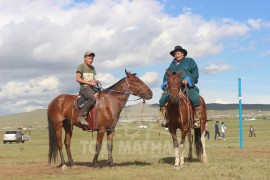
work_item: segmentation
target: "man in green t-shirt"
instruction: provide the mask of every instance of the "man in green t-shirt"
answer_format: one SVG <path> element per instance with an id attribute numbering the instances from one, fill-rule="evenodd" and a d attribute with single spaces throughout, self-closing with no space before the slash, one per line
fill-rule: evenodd
<path id="1" fill-rule="evenodd" d="M 80 64 L 77 68 L 76 74 L 76 81 L 80 83 L 80 89 L 79 94 L 84 97 L 87 101 L 81 109 L 79 114 L 78 121 L 83 125 L 89 125 L 87 121 L 86 122 L 86 117 L 90 109 L 90 108 L 94 107 L 96 102 L 95 97 L 95 91 L 92 86 L 96 86 L 99 81 L 95 79 L 96 72 L 94 66 L 92 66 L 92 64 L 94 60 L 95 54 L 91 51 L 86 51 L 84 55 L 84 63 Z"/>

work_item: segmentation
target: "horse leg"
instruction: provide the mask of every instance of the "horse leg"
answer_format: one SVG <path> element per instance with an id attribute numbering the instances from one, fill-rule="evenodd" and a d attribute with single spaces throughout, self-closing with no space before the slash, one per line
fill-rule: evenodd
<path id="1" fill-rule="evenodd" d="M 68 166 L 73 166 L 74 164 L 73 158 L 72 157 L 70 148 L 72 135 L 72 131 L 71 126 L 64 125 L 65 133 L 65 141 L 64 139 L 67 154 L 68 158 Z"/>
<path id="2" fill-rule="evenodd" d="M 182 133 L 182 135 L 180 143 L 180 166 L 183 166 L 184 164 L 184 155 L 185 141 L 186 132 L 183 130 Z"/>
<path id="3" fill-rule="evenodd" d="M 192 161 L 192 142 L 193 144 L 192 139 L 192 134 L 190 130 L 189 129 L 188 134 L 189 148 L 188 158 L 187 159 L 188 161 Z"/>
<path id="4" fill-rule="evenodd" d="M 112 131 L 108 131 L 107 134 L 107 141 L 108 157 L 108 164 L 110 168 L 114 167 L 113 162 L 112 152 L 113 150 L 113 135 Z"/>
<path id="5" fill-rule="evenodd" d="M 175 158 L 175 162 L 174 167 L 179 167 L 179 152 L 178 150 L 179 146 L 177 140 L 176 131 L 177 130 L 169 127 L 169 131 L 171 135 L 173 140 L 174 150 Z"/>
<path id="6" fill-rule="evenodd" d="M 60 128 L 63 126 L 61 126 L 57 128 L 56 128 L 57 144 L 58 149 L 59 151 L 61 162 L 61 164 L 57 167 L 62 167 L 64 169 L 66 166 L 64 159 L 62 148 L 62 128 Z"/>
<path id="7" fill-rule="evenodd" d="M 202 157 L 202 161 L 203 163 L 207 163 L 207 159 L 205 147 L 205 130 L 201 136 L 201 140 L 203 151 Z"/>
<path id="8" fill-rule="evenodd" d="M 98 132 L 97 136 L 96 147 L 96 151 L 94 156 L 93 163 L 95 168 L 99 168 L 98 163 L 97 165 L 97 160 L 100 152 L 103 138 L 104 134 L 104 132 Z"/>

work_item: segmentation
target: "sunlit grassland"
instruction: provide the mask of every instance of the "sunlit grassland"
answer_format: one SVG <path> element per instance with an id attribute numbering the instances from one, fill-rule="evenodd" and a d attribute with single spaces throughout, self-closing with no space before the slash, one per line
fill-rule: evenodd
<path id="1" fill-rule="evenodd" d="M 93 169 L 92 161 L 95 149 L 96 133 L 86 132 L 74 127 L 73 136 L 71 146 L 73 158 L 75 162 L 75 167 L 64 170 L 55 167 L 59 162 L 59 157 L 56 165 L 52 165 L 52 168 L 48 168 L 48 172 L 43 172 L 39 174 L 35 173 L 26 176 L 22 171 L 7 177 L 2 175 L 0 168 L 0 179 L 86 179 L 270 179 L 269 167 L 270 163 L 270 120 L 243 121 L 244 149 L 240 149 L 239 138 L 239 123 L 237 119 L 223 119 L 228 129 L 226 140 L 214 140 L 214 127 L 215 121 L 209 121 L 210 135 L 210 140 L 206 140 L 206 149 L 208 160 L 207 164 L 200 163 L 193 152 L 193 162 L 188 162 L 184 168 L 177 170 L 173 168 L 174 160 L 172 140 L 169 133 L 155 123 L 143 123 L 143 125 L 148 125 L 148 129 L 137 129 L 138 123 L 128 123 L 118 124 L 114 136 L 114 145 L 113 156 L 116 169 L 109 169 L 106 162 L 107 158 L 106 136 L 105 134 L 102 149 L 99 158 L 101 169 L 97 171 Z M 0 144 L 0 165 L 10 167 L 18 165 L 27 166 L 31 165 L 33 171 L 37 171 L 42 165 L 47 167 L 48 141 L 48 130 L 45 128 L 35 129 L 31 129 L 31 141 L 23 143 Z M 257 137 L 253 138 L 249 137 L 249 126 L 252 124 L 255 129 Z M 187 153 L 188 142 L 186 138 L 186 157 Z M 63 147 L 66 162 L 67 160 L 64 146 Z M 5 130 L 0 130 L 2 136 Z M 178 135 L 180 139 L 180 131 Z"/>

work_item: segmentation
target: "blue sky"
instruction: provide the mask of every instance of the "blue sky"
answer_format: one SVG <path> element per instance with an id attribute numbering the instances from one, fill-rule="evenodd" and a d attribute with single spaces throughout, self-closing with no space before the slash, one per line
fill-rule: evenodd
<path id="1" fill-rule="evenodd" d="M 261 0 L 256 2 L 249 0 L 228 0 L 224 1 L 208 0 L 101 0 L 94 1 L 88 0 L 35 0 L 18 0 L 8 1 L 0 0 L 0 99 L 2 103 L 0 107 L 0 115 L 24 112 L 47 107 L 51 100 L 59 94 L 64 93 L 77 94 L 79 86 L 75 79 L 75 73 L 77 65 L 83 62 L 83 52 L 89 49 L 96 53 L 94 65 L 98 73 L 97 77 L 106 88 L 125 76 L 124 69 L 137 74 L 153 90 L 154 98 L 146 103 L 157 103 L 162 92 L 160 86 L 165 70 L 169 65 L 173 58 L 168 54 L 176 45 L 180 45 L 188 51 L 188 57 L 192 57 L 196 61 L 200 71 L 200 76 L 198 86 L 201 94 L 207 103 L 238 103 L 238 95 L 237 79 L 242 77 L 243 103 L 250 104 L 269 104 L 270 98 L 270 74 L 269 70 L 270 60 L 270 16 L 267 10 L 270 4 L 267 0 Z M 131 96 L 130 100 L 136 98 Z M 131 101 L 127 104 L 135 103 Z"/>

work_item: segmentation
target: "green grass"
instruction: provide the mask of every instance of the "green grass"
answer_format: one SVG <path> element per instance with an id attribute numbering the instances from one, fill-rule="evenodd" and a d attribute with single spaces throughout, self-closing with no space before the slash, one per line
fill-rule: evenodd
<path id="1" fill-rule="evenodd" d="M 244 149 L 240 149 L 239 140 L 239 124 L 237 119 L 223 119 L 228 129 L 226 140 L 214 140 L 214 127 L 215 121 L 209 122 L 210 134 L 210 140 L 206 140 L 206 149 L 208 160 L 208 164 L 203 164 L 197 160 L 193 151 L 194 160 L 185 167 L 179 170 L 173 168 L 174 161 L 172 140 L 168 132 L 154 123 L 144 124 L 142 125 L 148 125 L 148 129 L 136 129 L 137 123 L 123 124 L 118 124 L 114 137 L 114 145 L 113 158 L 117 168 L 113 170 L 109 169 L 106 162 L 107 160 L 106 137 L 105 135 L 102 148 L 99 158 L 99 161 L 101 166 L 101 170 L 94 170 L 92 162 L 94 154 L 96 133 L 94 133 L 92 139 L 92 133 L 85 132 L 75 127 L 71 147 L 72 153 L 76 166 L 65 170 L 55 167 L 59 162 L 51 167 L 47 164 L 48 142 L 48 133 L 46 128 L 42 129 L 35 128 L 31 132 L 31 141 L 23 143 L 0 144 L 0 179 L 104 179 L 193 179 L 269 179 L 270 175 L 269 169 L 270 161 L 270 127 L 270 121 L 259 120 L 248 122 L 243 122 Z M 253 138 L 248 137 L 249 124 L 252 124 L 255 129 L 257 137 Z M 186 157 L 187 153 L 188 142 L 186 138 Z M 5 132 L 1 129 L 0 133 L 1 135 Z M 66 154 L 64 149 L 65 160 L 67 160 Z M 15 166 L 18 169 L 12 170 Z"/>

